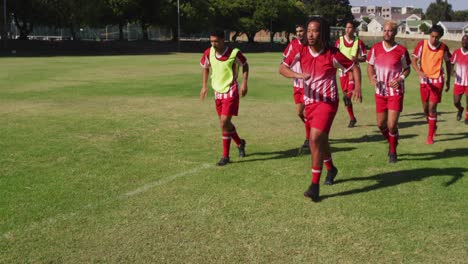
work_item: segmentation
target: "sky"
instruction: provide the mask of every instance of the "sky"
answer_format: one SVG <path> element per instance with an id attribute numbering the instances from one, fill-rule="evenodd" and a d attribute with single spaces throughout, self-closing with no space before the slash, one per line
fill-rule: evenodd
<path id="1" fill-rule="evenodd" d="M 421 8 L 425 11 L 431 2 L 436 2 L 436 0 L 348 0 L 352 6 L 362 6 L 375 5 L 380 6 L 387 5 L 404 7 L 405 6 L 413 6 L 417 8 Z M 457 10 L 468 10 L 468 0 L 448 0 L 448 3 L 452 5 L 452 9 L 456 11 Z"/>

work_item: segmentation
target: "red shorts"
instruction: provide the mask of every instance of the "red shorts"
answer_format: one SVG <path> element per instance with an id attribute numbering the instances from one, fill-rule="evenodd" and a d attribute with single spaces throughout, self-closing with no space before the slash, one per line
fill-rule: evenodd
<path id="1" fill-rule="evenodd" d="M 320 130 L 328 134 L 332 125 L 335 116 L 337 112 L 338 106 L 338 102 L 333 103 L 315 102 L 305 106 L 305 117 L 310 127 Z"/>
<path id="2" fill-rule="evenodd" d="M 295 104 L 304 104 L 304 88 L 298 88 L 294 87 L 294 91 L 293 95 Z"/>
<path id="3" fill-rule="evenodd" d="M 440 103 L 441 101 L 442 94 L 444 83 L 442 82 L 440 83 L 432 83 L 420 84 L 420 89 L 421 101 L 424 102 L 429 101 L 435 103 Z"/>
<path id="4" fill-rule="evenodd" d="M 456 84 L 454 86 L 454 95 L 459 95 L 466 94 L 464 95 L 468 96 L 468 86 L 464 86 Z"/>
<path id="5" fill-rule="evenodd" d="M 354 89 L 355 88 L 354 81 L 350 82 L 349 81 L 349 77 L 346 73 L 346 75 L 340 77 L 340 81 L 341 87 L 343 92 L 351 93 Z"/>
<path id="6" fill-rule="evenodd" d="M 403 108 L 403 100 L 404 96 L 402 95 L 387 96 L 383 96 L 376 94 L 375 93 L 376 109 L 376 113 L 382 113 L 386 111 L 386 110 L 390 110 L 400 112 L 402 112 Z"/>
<path id="7" fill-rule="evenodd" d="M 221 115 L 230 116 L 236 116 L 238 115 L 239 103 L 239 95 L 237 85 L 233 85 L 228 92 L 224 93 L 219 93 L 215 92 L 215 98 L 216 109 L 219 117 Z"/>

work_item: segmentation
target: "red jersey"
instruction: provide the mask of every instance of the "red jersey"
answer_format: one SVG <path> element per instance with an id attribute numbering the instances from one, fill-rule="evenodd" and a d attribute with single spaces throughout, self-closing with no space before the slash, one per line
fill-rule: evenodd
<path id="1" fill-rule="evenodd" d="M 455 50 L 451 58 L 451 63 L 456 65 L 455 76 L 455 84 L 463 86 L 468 86 L 468 51 L 464 52 L 462 48 L 458 48 L 460 49 Z"/>
<path id="2" fill-rule="evenodd" d="M 292 52 L 299 50 L 302 45 L 302 43 L 296 38 L 291 41 L 286 48 L 283 53 L 283 60 Z M 302 73 L 302 71 L 299 59 L 298 59 L 294 61 L 293 61 L 289 68 L 295 72 Z M 293 87 L 296 88 L 304 88 L 304 83 L 302 79 L 298 79 L 294 78 L 293 81 Z"/>
<path id="3" fill-rule="evenodd" d="M 358 55 L 362 57 L 368 56 L 367 55 L 367 50 L 365 45 L 362 40 L 358 39 L 358 47 L 357 54 L 353 54 L 353 56 L 358 57 Z M 348 38 L 345 36 L 343 36 L 343 42 L 345 47 L 351 48 L 354 44 L 354 37 L 352 40 L 348 41 Z M 338 38 L 335 43 L 335 47 L 339 49 L 340 49 L 340 38 Z M 345 75 L 344 74 L 343 71 L 339 70 L 340 77 Z"/>
<path id="4" fill-rule="evenodd" d="M 238 76 L 238 68 L 235 64 L 242 66 L 246 64 L 247 60 L 243 54 L 239 51 L 237 52 L 235 63 L 232 67 L 234 79 L 233 85 L 236 81 Z M 210 60 L 210 53 L 211 47 L 206 49 L 200 61 L 200 65 L 204 68 L 209 68 L 211 67 Z M 230 56 L 232 51 L 234 49 L 230 47 L 226 47 L 224 51 L 220 56 L 217 54 L 215 55 L 218 60 L 223 61 L 227 60 Z"/>
<path id="5" fill-rule="evenodd" d="M 431 52 L 437 52 L 443 47 L 444 49 L 443 60 L 447 62 L 450 61 L 450 57 L 451 55 L 449 50 L 447 46 L 441 43 L 436 47 L 432 46 L 429 41 L 428 39 L 427 42 L 428 50 Z M 431 83 L 443 83 L 444 73 L 443 66 L 442 64 L 440 65 L 434 65 L 434 67 L 438 67 L 440 71 L 440 76 L 437 78 L 426 78 L 420 79 L 420 83 L 422 84 Z M 424 56 L 423 52 L 424 48 L 424 40 L 420 40 L 422 41 L 419 41 L 414 50 L 412 56 L 413 56 L 417 58 L 423 58 L 420 56 Z M 423 68 L 423 67 L 421 64 L 421 68 Z M 423 71 L 424 72 L 424 68 Z"/>
<path id="6" fill-rule="evenodd" d="M 399 89 L 394 89 L 389 85 L 392 80 L 400 77 L 404 70 L 410 67 L 410 61 L 409 54 L 406 48 L 398 44 L 390 48 L 386 48 L 383 41 L 378 43 L 377 43 L 371 47 L 367 61 L 369 65 L 373 65 L 375 69 L 377 83 L 376 84 L 376 94 L 383 96 L 404 95 L 404 82 L 401 83 Z"/>
<path id="7" fill-rule="evenodd" d="M 346 72 L 353 67 L 354 63 L 343 55 L 337 48 L 333 47 L 326 50 L 322 50 L 317 53 L 313 53 L 309 46 L 301 46 L 299 49 L 289 53 L 287 57 L 283 60 L 283 64 L 288 67 L 295 61 L 299 59 L 303 73 L 308 73 L 312 76 L 304 82 L 304 104 L 306 105 L 317 102 L 337 102 L 337 89 L 336 74 L 337 68 L 341 68 Z"/>

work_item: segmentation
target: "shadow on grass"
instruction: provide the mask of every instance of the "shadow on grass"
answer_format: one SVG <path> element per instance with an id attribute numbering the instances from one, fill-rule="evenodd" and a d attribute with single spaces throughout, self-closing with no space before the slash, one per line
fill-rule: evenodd
<path id="1" fill-rule="evenodd" d="M 386 141 L 379 131 L 379 134 L 371 135 L 364 135 L 360 137 L 356 138 L 335 139 L 330 139 L 330 143 L 359 143 L 372 142 L 376 142 L 380 141 L 384 142 Z M 399 139 L 406 139 L 413 138 L 417 136 L 416 134 L 402 134 L 404 135 L 399 135 Z"/>
<path id="2" fill-rule="evenodd" d="M 438 134 L 435 140 L 437 142 L 447 141 L 460 140 L 468 138 L 468 132 L 466 133 L 444 133 Z M 441 139 L 439 137 L 441 136 L 455 136 L 453 137 Z M 468 151 L 466 154 L 468 155 Z"/>
<path id="3" fill-rule="evenodd" d="M 415 126 L 426 125 L 428 124 L 426 120 L 422 121 L 410 121 L 404 122 L 406 121 L 401 122 L 401 120 L 398 124 L 398 127 L 401 129 L 407 128 Z M 444 122 L 440 120 L 439 120 L 438 122 Z"/>
<path id="4" fill-rule="evenodd" d="M 468 172 L 468 168 L 458 168 L 426 168 L 406 170 L 392 172 L 379 174 L 373 176 L 353 178 L 335 181 L 336 184 L 352 181 L 376 181 L 376 183 L 365 187 L 342 192 L 334 194 L 320 196 L 322 200 L 329 198 L 340 196 L 344 196 L 368 192 L 380 189 L 416 181 L 420 181 L 426 178 L 440 176 L 451 176 L 450 180 L 443 185 L 447 187 L 454 184 L 464 176 L 464 173 Z"/>
<path id="5" fill-rule="evenodd" d="M 290 158 L 307 155 L 310 155 L 310 150 L 306 149 L 301 151 L 300 148 L 292 148 L 292 149 L 276 151 L 268 152 L 261 152 L 247 153 L 248 159 L 241 160 L 233 162 L 234 163 L 252 162 L 259 161 L 270 160 Z M 337 152 L 344 151 L 350 151 L 356 149 L 355 147 L 345 147 L 339 148 L 335 147 L 331 147 L 332 154 Z M 254 156 L 262 156 L 261 158 L 257 158 Z"/>
<path id="6" fill-rule="evenodd" d="M 405 160 L 411 161 L 416 160 L 425 160 L 444 159 L 456 157 L 459 157 L 468 156 L 468 148 L 459 148 L 455 149 L 446 149 L 443 151 L 439 152 L 417 153 L 412 153 L 400 154 L 398 159 L 402 161 Z M 465 136 L 466 137 L 468 137 L 466 134 Z M 409 158 L 404 158 L 407 157 Z"/>
<path id="7" fill-rule="evenodd" d="M 400 115 L 400 117 L 412 117 L 412 119 L 425 119 L 425 116 L 421 109 L 421 112 L 412 113 L 404 114 Z M 438 115 L 441 116 L 445 114 L 446 114 L 456 113 L 456 111 L 454 112 L 437 112 Z"/>

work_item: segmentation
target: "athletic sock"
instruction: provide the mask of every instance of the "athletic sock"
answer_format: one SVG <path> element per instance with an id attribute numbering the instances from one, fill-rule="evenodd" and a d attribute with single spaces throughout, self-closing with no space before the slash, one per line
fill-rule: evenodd
<path id="1" fill-rule="evenodd" d="M 241 142 L 241 140 L 236 131 L 236 130 L 235 126 L 232 132 L 230 132 L 230 135 L 233 140 L 237 146 L 240 146 Z"/>
<path id="2" fill-rule="evenodd" d="M 320 180 L 321 173 L 322 171 L 322 167 L 312 167 L 312 180 L 311 180 L 313 184 L 319 184 Z"/>
<path id="3" fill-rule="evenodd" d="M 428 137 L 429 137 L 433 138 L 435 134 L 437 119 L 437 114 L 433 115 L 429 115 L 428 119 L 429 123 L 429 128 Z"/>
<path id="4" fill-rule="evenodd" d="M 387 141 L 389 140 L 389 131 L 387 127 L 383 128 L 379 128 L 382 134 Z"/>
<path id="5" fill-rule="evenodd" d="M 350 118 L 350 120 L 356 120 L 355 115 L 354 117 L 353 106 L 352 104 L 350 105 L 348 105 L 347 108 L 348 113 Z"/>
<path id="6" fill-rule="evenodd" d="M 325 165 L 327 170 L 329 170 L 334 166 L 331 156 L 329 159 L 325 160 L 324 159 L 324 163 Z"/>
<path id="7" fill-rule="evenodd" d="M 388 137 L 389 143 L 389 149 L 390 153 L 396 153 L 396 149 L 398 142 L 398 132 L 394 133 L 389 132 L 389 139 Z"/>
<path id="8" fill-rule="evenodd" d="M 467 108 L 465 112 L 465 120 L 468 120 L 468 105 Z"/>
<path id="9" fill-rule="evenodd" d="M 222 135 L 223 147 L 223 157 L 229 157 L 230 147 L 231 139 L 231 137 L 230 133 L 224 133 L 223 131 Z"/>

